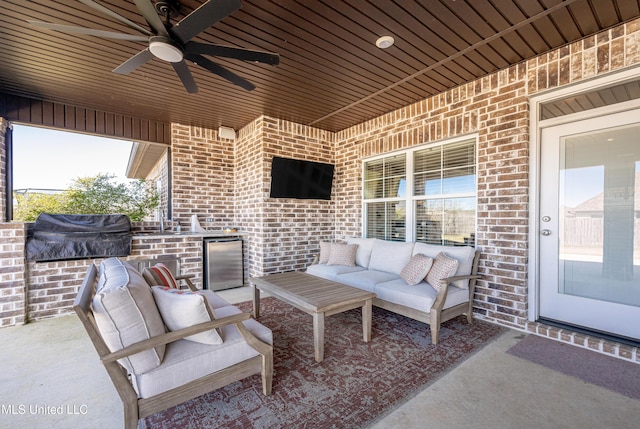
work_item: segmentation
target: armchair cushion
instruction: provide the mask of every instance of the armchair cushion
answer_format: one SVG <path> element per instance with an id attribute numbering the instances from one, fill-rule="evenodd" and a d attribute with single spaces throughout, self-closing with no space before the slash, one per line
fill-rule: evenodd
<path id="1" fill-rule="evenodd" d="M 190 341 L 181 340 L 168 344 L 165 358 L 160 366 L 143 374 L 138 374 L 134 379 L 134 384 L 140 398 L 148 398 L 157 394 L 164 392 L 253 357 L 258 356 L 258 352 L 245 341 L 235 325 L 228 325 L 221 328 L 225 342 L 218 345 L 207 345 Z M 272 333 L 268 328 L 253 319 L 242 322 L 245 326 L 255 337 L 268 344 L 273 344 Z M 236 306 L 229 306 L 216 309 L 216 315 L 219 319 L 242 312 Z"/>
<path id="2" fill-rule="evenodd" d="M 143 270 L 142 274 L 144 278 L 150 286 L 164 286 L 172 288 L 179 289 L 177 282 L 169 268 L 165 265 L 161 263 L 156 263 L 156 264 Z"/>
<path id="3" fill-rule="evenodd" d="M 102 268 L 96 292 L 92 302 L 96 324 L 109 350 L 113 352 L 137 342 L 142 341 L 166 332 L 164 323 L 157 308 L 149 286 L 139 273 L 130 265 L 115 258 L 111 258 Z M 159 346 L 122 359 L 120 363 L 131 373 L 143 373 L 160 365 L 163 359 L 165 351 L 165 346 Z"/>
<path id="4" fill-rule="evenodd" d="M 170 331 L 173 331 L 195 325 L 196 324 L 215 320 L 214 315 L 205 298 L 202 294 L 196 292 L 184 291 L 164 286 L 153 286 L 151 289 L 161 316 L 165 324 Z M 187 340 L 205 344 L 221 344 L 223 341 L 219 331 L 216 329 L 196 334 L 185 338 Z"/>

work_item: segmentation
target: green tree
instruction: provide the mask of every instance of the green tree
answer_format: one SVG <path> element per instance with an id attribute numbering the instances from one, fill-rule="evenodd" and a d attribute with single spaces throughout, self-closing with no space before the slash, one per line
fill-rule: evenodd
<path id="1" fill-rule="evenodd" d="M 39 214 L 44 212 L 49 213 L 66 213 L 64 209 L 65 204 L 64 200 L 65 196 L 60 194 L 31 193 L 23 194 L 14 194 L 14 205 L 13 216 L 14 220 L 29 222 L 35 221 Z"/>
<path id="2" fill-rule="evenodd" d="M 115 176 L 102 174 L 91 177 L 76 178 L 70 188 L 59 194 L 50 196 L 52 199 L 43 199 L 42 203 L 34 204 L 42 198 L 35 198 L 31 202 L 29 198 L 18 199 L 16 194 L 17 207 L 14 211 L 14 220 L 33 221 L 41 212 L 65 214 L 124 214 L 129 216 L 132 221 L 140 221 L 150 214 L 159 205 L 159 198 L 156 191 L 142 179 L 131 182 L 127 184 L 114 182 Z M 45 194 L 31 194 L 35 195 L 45 196 Z"/>

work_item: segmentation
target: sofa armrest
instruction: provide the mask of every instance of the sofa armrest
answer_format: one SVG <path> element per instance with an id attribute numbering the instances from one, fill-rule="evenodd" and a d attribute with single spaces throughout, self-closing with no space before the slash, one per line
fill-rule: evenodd
<path id="1" fill-rule="evenodd" d="M 445 303 L 449 287 L 452 282 L 459 280 L 476 280 L 482 277 L 478 275 L 471 275 L 462 275 L 445 278 L 440 280 L 441 286 L 440 290 L 433 305 L 431 310 L 441 311 Z M 471 293 L 471 287 L 470 289 L 470 295 Z"/>
<path id="2" fill-rule="evenodd" d="M 460 276 L 455 276 L 442 279 L 441 278 L 441 282 L 442 284 L 446 283 L 449 284 L 455 281 L 462 280 L 467 280 L 478 279 L 482 277 L 479 275 L 458 275 Z"/>
<path id="3" fill-rule="evenodd" d="M 103 363 L 113 362 L 123 358 L 155 347 L 173 342 L 195 334 L 233 324 L 242 324 L 243 321 L 251 318 L 251 314 L 243 312 L 235 315 L 229 316 L 211 321 L 198 324 L 185 328 L 170 332 L 141 341 L 130 345 L 124 348 L 105 355 L 100 358 Z"/>
<path id="4" fill-rule="evenodd" d="M 319 256 L 320 255 L 316 254 L 312 256 L 314 257 L 310 265 L 314 265 L 318 264 L 319 260 Z"/>

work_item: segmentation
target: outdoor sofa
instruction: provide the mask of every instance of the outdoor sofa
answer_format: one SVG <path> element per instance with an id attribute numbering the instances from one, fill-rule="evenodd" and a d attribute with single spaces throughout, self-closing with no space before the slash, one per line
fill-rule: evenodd
<path id="1" fill-rule="evenodd" d="M 441 323 L 465 313 L 469 323 L 473 323 L 473 299 L 480 253 L 471 246 L 445 246 L 420 243 L 386 241 L 373 238 L 348 238 L 343 242 L 332 243 L 326 242 L 320 243 L 320 256 L 306 269 L 306 273 L 376 293 L 373 305 L 430 324 L 432 343 L 437 345 Z"/>

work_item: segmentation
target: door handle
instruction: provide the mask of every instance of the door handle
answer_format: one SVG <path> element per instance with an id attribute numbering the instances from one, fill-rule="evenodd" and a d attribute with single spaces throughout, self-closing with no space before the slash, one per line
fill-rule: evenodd
<path id="1" fill-rule="evenodd" d="M 541 230 L 541 235 L 546 236 L 548 236 L 552 234 L 552 231 L 548 229 L 543 229 L 545 230 Z"/>

